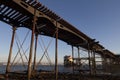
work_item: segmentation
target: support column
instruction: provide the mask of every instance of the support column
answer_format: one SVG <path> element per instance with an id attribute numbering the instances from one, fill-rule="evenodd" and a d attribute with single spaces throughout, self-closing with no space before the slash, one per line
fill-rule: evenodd
<path id="1" fill-rule="evenodd" d="M 107 60 L 105 54 L 106 54 L 104 50 L 103 52 L 102 63 L 103 67 L 103 71 L 106 72 L 107 72 Z"/>
<path id="2" fill-rule="evenodd" d="M 33 70 L 36 70 L 36 54 L 38 41 L 38 33 L 36 33 L 35 36 L 35 46 L 34 57 Z"/>
<path id="3" fill-rule="evenodd" d="M 36 10 L 34 10 L 34 16 L 32 29 L 31 39 L 30 50 L 29 56 L 28 67 L 28 80 L 30 80 L 32 68 L 32 58 L 33 50 L 34 38 L 35 29 L 36 21 Z"/>
<path id="4" fill-rule="evenodd" d="M 72 45 L 72 60 L 73 58 L 72 67 L 72 71 L 74 75 L 74 47 Z"/>
<path id="5" fill-rule="evenodd" d="M 78 46 L 78 61 L 79 69 L 81 64 L 80 59 L 80 48 Z"/>
<path id="6" fill-rule="evenodd" d="M 12 51 L 14 42 L 15 35 L 16 27 L 13 27 L 12 37 L 10 47 L 8 59 L 6 70 L 6 73 L 7 75 L 9 71 L 10 73 L 10 64 L 12 55 Z"/>
<path id="7" fill-rule="evenodd" d="M 94 76 L 96 73 L 96 60 L 94 59 L 96 59 L 95 55 L 95 51 L 93 49 L 92 56 L 92 62 L 93 68 L 92 69 Z"/>
<path id="8" fill-rule="evenodd" d="M 80 58 L 80 50 L 79 52 L 80 48 L 78 46 L 78 58 Z"/>
<path id="9" fill-rule="evenodd" d="M 55 48 L 55 80 L 58 80 L 58 33 L 57 20 L 56 23 L 56 35 Z"/>
<path id="10" fill-rule="evenodd" d="M 91 57 L 90 52 L 91 54 L 89 43 L 88 44 L 88 56 L 89 64 L 90 76 L 92 72 L 91 61 Z"/>
<path id="11" fill-rule="evenodd" d="M 109 66 L 110 69 L 110 74 L 112 72 L 113 60 L 113 58 L 110 58 L 110 65 L 109 63 L 110 67 Z"/>

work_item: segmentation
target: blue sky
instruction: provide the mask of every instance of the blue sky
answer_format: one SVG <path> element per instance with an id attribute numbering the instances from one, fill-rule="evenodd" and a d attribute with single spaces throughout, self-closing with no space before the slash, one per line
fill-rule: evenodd
<path id="1" fill-rule="evenodd" d="M 120 38 L 119 36 L 120 32 L 120 0 L 39 0 L 42 4 L 46 6 L 51 10 L 70 23 L 78 29 L 90 37 L 94 39 L 95 37 L 96 41 L 98 41 L 107 49 L 108 49 L 113 52 L 119 54 L 120 52 L 120 42 L 119 44 Z M 0 43 L 1 44 L 0 49 L 0 61 L 6 61 L 7 56 L 9 52 L 9 46 L 11 37 L 11 33 L 12 31 L 10 26 L 2 22 L 0 22 Z M 63 60 L 63 56 L 67 54 L 71 54 L 71 47 L 65 43 L 60 41 L 59 42 L 59 56 L 60 56 L 59 60 L 61 61 Z M 29 29 L 25 29 L 21 28 L 17 30 L 17 33 L 20 38 L 21 42 L 23 41 L 23 38 L 26 34 L 28 30 Z M 51 56 L 53 60 L 54 58 L 54 47 L 52 47 L 49 50 L 50 58 Z M 17 50 L 16 49 L 16 45 L 15 45 L 13 54 L 16 54 Z M 45 40 L 46 45 L 49 43 L 48 38 Z M 30 45 L 24 45 L 25 49 Z M 25 43 L 29 42 L 30 37 L 30 33 L 28 39 L 29 40 Z M 53 46 L 54 45 L 54 41 L 53 40 L 52 45 Z"/>
<path id="2" fill-rule="evenodd" d="M 40 0 L 41 4 L 42 3 L 59 15 L 66 20 L 76 27 L 78 29 L 84 33 L 92 38 L 94 38 L 102 44 L 105 48 L 110 50 L 116 53 L 120 53 L 120 42 L 119 44 L 120 38 L 119 36 L 120 32 L 120 4 L 119 6 L 120 0 L 68 0 L 57 0 L 55 1 L 51 0 L 50 2 L 47 0 Z"/>

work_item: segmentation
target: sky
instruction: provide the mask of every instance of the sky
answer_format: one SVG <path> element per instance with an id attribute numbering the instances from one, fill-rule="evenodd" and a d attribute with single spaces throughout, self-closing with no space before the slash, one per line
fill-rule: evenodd
<path id="1" fill-rule="evenodd" d="M 110 50 L 115 53 L 120 53 L 120 42 L 119 44 L 120 38 L 119 36 L 120 32 L 120 4 L 119 6 L 120 0 L 68 0 L 57 0 L 55 1 L 51 0 L 50 2 L 47 0 L 40 0 L 41 3 L 45 5 L 50 9 L 60 16 L 61 17 L 70 23 L 78 29 L 84 33 L 97 41 L 99 41 L 105 48 Z"/>
<path id="2" fill-rule="evenodd" d="M 92 38 L 95 39 L 100 42 L 100 44 L 104 46 L 107 49 L 115 53 L 116 54 L 120 54 L 120 42 L 119 44 L 120 38 L 119 36 L 120 32 L 120 4 L 119 6 L 120 0 L 39 0 L 40 2 L 58 15 L 65 20 L 87 35 Z M 7 55 L 8 57 L 10 43 L 12 32 L 11 26 L 6 24 L 2 22 L 0 22 L 0 44 L 1 44 L 0 49 L 0 61 L 7 61 Z M 59 57 L 60 55 L 59 61 L 62 62 L 63 60 L 63 56 L 66 55 L 71 54 L 71 47 L 64 42 L 60 41 L 59 42 Z M 19 37 L 21 44 L 27 32 L 30 31 L 26 42 L 24 46 L 24 52 L 29 47 L 30 37 L 30 35 L 31 31 L 27 29 L 23 28 L 19 28 L 21 29 L 17 29 L 17 34 Z M 54 63 L 54 49 L 53 49 L 55 44 L 54 43 L 54 39 L 53 39 L 48 52 L 50 55 L 50 59 L 51 57 Z M 45 43 L 45 45 L 48 45 L 51 39 L 51 38 L 46 37 L 48 38 L 42 36 L 43 40 L 44 38 L 44 42 L 43 46 L 42 44 L 43 48 Z M 14 49 L 13 56 L 14 54 L 14 57 L 17 52 L 17 46 L 15 43 L 13 51 Z M 37 52 L 42 53 L 41 48 L 40 48 L 39 51 Z M 40 40 L 41 42 L 43 41 L 41 40 Z M 28 53 L 30 52 L 28 51 L 27 51 Z M 39 53 L 38 56 L 40 56 Z M 40 44 L 39 46 L 40 47 Z"/>

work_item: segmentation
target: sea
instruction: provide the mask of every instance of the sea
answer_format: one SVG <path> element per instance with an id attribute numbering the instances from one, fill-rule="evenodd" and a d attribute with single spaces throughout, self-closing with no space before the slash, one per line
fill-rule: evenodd
<path id="1" fill-rule="evenodd" d="M 41 70 L 50 71 L 54 71 L 55 67 L 54 65 L 39 65 L 37 68 L 37 70 Z M 72 69 L 74 68 L 70 67 L 66 67 L 63 65 L 58 65 L 58 71 L 61 72 L 68 73 L 72 73 Z M 11 67 L 11 71 L 22 71 L 27 70 L 27 65 L 25 66 L 20 65 L 16 65 Z M 6 70 L 6 65 L 0 65 L 0 74 L 4 74 Z"/>

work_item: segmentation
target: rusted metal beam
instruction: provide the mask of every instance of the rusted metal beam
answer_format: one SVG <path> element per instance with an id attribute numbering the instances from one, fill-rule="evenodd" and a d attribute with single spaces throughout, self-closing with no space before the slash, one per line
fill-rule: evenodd
<path id="1" fill-rule="evenodd" d="M 12 55 L 12 51 L 14 42 L 15 35 L 16 27 L 13 26 L 12 38 L 11 41 L 9 53 L 7 65 L 6 69 L 6 73 L 7 75 L 9 71 L 10 73 L 10 64 Z"/>
<path id="2" fill-rule="evenodd" d="M 106 55 L 105 57 L 106 54 L 104 50 L 101 52 L 103 52 L 102 59 L 102 63 L 104 72 L 108 71 L 107 70 L 107 66 Z"/>
<path id="3" fill-rule="evenodd" d="M 72 56 L 73 60 L 72 65 L 72 71 L 74 75 L 74 47 L 72 45 Z"/>
<path id="4" fill-rule="evenodd" d="M 80 60 L 80 48 L 78 47 L 77 46 L 78 50 L 78 57 Z"/>
<path id="5" fill-rule="evenodd" d="M 93 49 L 91 55 L 92 53 L 92 68 L 93 66 L 92 70 L 94 75 L 96 74 L 96 58 L 95 54 L 96 54 L 94 50 Z"/>
<path id="6" fill-rule="evenodd" d="M 29 55 L 28 68 L 28 80 L 30 80 L 31 76 L 32 68 L 32 58 L 33 50 L 34 38 L 35 31 L 36 19 L 36 10 L 34 10 L 34 15 L 33 22 L 32 31 L 31 38 L 30 51 Z"/>
<path id="7" fill-rule="evenodd" d="M 36 33 L 35 36 L 35 46 L 34 57 L 33 70 L 36 70 L 36 55 L 37 49 L 38 37 L 38 33 Z"/>
<path id="8" fill-rule="evenodd" d="M 76 47 L 78 48 L 78 61 L 79 69 L 81 64 L 80 55 L 80 47 Z"/>
<path id="9" fill-rule="evenodd" d="M 55 48 L 55 80 L 58 80 L 58 33 L 57 20 L 56 23 L 56 35 Z"/>
<path id="10" fill-rule="evenodd" d="M 89 61 L 88 59 L 89 63 L 89 67 L 90 73 L 90 76 L 92 72 L 91 61 L 91 57 L 90 52 L 91 54 L 89 42 L 88 44 L 88 55 Z"/>

